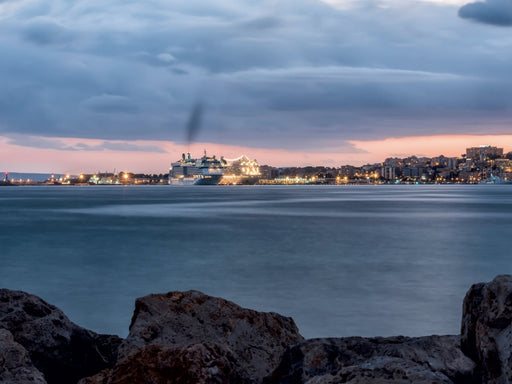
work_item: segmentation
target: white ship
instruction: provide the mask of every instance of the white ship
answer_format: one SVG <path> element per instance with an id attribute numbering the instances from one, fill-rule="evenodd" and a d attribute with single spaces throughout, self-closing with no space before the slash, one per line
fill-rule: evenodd
<path id="1" fill-rule="evenodd" d="M 219 160 L 214 156 L 211 157 L 207 156 L 205 150 L 204 156 L 198 159 L 192 158 L 190 154 L 182 154 L 182 158 L 178 161 L 171 164 L 169 179 L 169 184 L 174 185 L 217 185 L 222 178 L 224 172 L 224 168 L 227 164 L 223 158 Z"/>

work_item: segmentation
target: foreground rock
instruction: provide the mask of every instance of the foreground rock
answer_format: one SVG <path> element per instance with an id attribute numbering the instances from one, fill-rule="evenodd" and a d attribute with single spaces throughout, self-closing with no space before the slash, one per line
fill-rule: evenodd
<path id="1" fill-rule="evenodd" d="M 512 275 L 502 275 L 487 283 L 481 283 L 473 285 L 466 295 L 463 306 L 463 314 L 461 334 L 462 350 L 477 363 L 482 382 L 491 384 L 512 383 Z"/>
<path id="2" fill-rule="evenodd" d="M 115 336 L 100 335 L 82 328 L 71 322 L 59 309 L 37 297 L 23 292 L 0 289 L 0 327 L 9 331 L 16 342 L 22 345 L 28 352 L 31 361 L 38 370 L 43 373 L 48 384 L 72 384 L 77 382 L 80 378 L 92 375 L 103 369 L 113 366 L 116 360 L 118 347 L 122 339 Z"/>
<path id="3" fill-rule="evenodd" d="M 81 328 L 70 322 L 60 310 L 36 297 L 22 292 L 0 290 L 0 384 L 40 383 L 74 383 L 81 378 L 80 384 L 206 384 L 212 383 L 269 384 L 363 384 L 413 383 L 418 384 L 512 384 L 512 276 L 498 276 L 492 282 L 473 285 L 464 300 L 461 336 L 448 336 L 369 338 L 356 337 L 303 340 L 292 319 L 273 313 L 262 313 L 242 308 L 231 302 L 194 291 L 152 295 L 137 300 L 128 338 L 123 341 L 116 337 L 99 335 Z"/>
<path id="4" fill-rule="evenodd" d="M 226 300 L 209 296 L 196 291 L 189 291 L 147 296 L 137 300 L 135 311 L 130 327 L 130 333 L 119 349 L 119 362 L 113 370 L 83 381 L 87 383 L 132 383 L 136 382 L 167 383 L 224 383 L 235 382 L 258 383 L 279 364 L 281 356 L 287 347 L 303 340 L 293 320 L 274 313 L 264 313 L 246 309 Z M 142 377 L 146 372 L 152 372 L 148 377 Z M 136 376 L 141 381 L 130 381 Z"/>
<path id="5" fill-rule="evenodd" d="M 134 354 L 118 363 L 113 370 L 106 370 L 92 377 L 81 380 L 79 384 L 134 384 L 138 383 L 165 384 L 177 383 L 181 384 L 238 383 L 251 383 L 249 379 L 240 375 L 240 367 L 232 352 L 218 344 L 199 343 L 179 346 L 172 347 L 153 344 L 140 348 Z"/>
<path id="6" fill-rule="evenodd" d="M 28 353 L 24 347 L 15 342 L 11 333 L 5 329 L 0 329 L 0 383 L 5 384 L 23 384 L 27 383 L 40 384 L 46 384 L 43 374 L 34 367 L 31 361 Z"/>
<path id="7" fill-rule="evenodd" d="M 269 384 L 328 383 L 406 383 L 429 384 L 472 383 L 475 364 L 460 351 L 458 336 L 431 336 L 418 338 L 399 337 L 381 338 L 365 338 L 355 337 L 336 339 L 316 339 L 308 340 L 288 349 L 284 356 L 280 365 L 265 382 Z"/>

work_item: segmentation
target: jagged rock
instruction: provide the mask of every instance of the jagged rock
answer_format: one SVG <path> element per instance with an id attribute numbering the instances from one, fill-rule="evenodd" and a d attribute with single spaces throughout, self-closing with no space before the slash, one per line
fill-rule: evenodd
<path id="1" fill-rule="evenodd" d="M 230 351 L 218 344 L 200 343 L 171 347 L 156 344 L 152 344 L 141 348 L 117 365 L 114 369 L 102 372 L 98 375 L 81 380 L 78 384 L 132 384 L 136 383 L 167 384 L 171 383 L 190 384 L 207 384 L 214 383 L 223 384 L 236 383 L 241 384 L 250 382 L 237 374 L 237 360 Z"/>
<path id="2" fill-rule="evenodd" d="M 23 346 L 28 352 L 33 363 L 44 375 L 48 384 L 69 384 L 76 383 L 80 378 L 92 375 L 105 368 L 112 367 L 116 360 L 118 347 L 122 340 L 116 336 L 100 335 L 82 328 L 71 322 L 59 309 L 37 297 L 23 292 L 0 289 L 0 327 L 7 329 L 12 333 L 14 340 Z"/>
<path id="3" fill-rule="evenodd" d="M 189 291 L 145 296 L 137 300 L 129 335 L 119 349 L 119 362 L 111 372 L 108 383 L 128 383 L 129 379 L 121 381 L 119 372 L 153 372 L 150 376 L 144 378 L 133 382 L 148 383 L 151 377 L 162 377 L 162 381 L 155 381 L 155 383 L 196 383 L 196 379 L 203 383 L 244 382 L 258 383 L 278 365 L 282 354 L 288 346 L 303 340 L 293 320 L 274 313 L 264 313 L 246 309 L 226 300 L 209 296 L 197 291 Z M 147 360 L 141 364 L 140 355 L 161 357 L 161 362 Z M 193 355 L 202 363 L 196 363 L 190 360 Z M 204 366 L 210 367 L 209 374 L 202 371 Z M 182 372 L 176 377 L 169 373 Z"/>
<path id="4" fill-rule="evenodd" d="M 490 384 L 512 383 L 512 275 L 500 275 L 488 283 L 481 283 L 473 285 L 466 295 L 463 306 L 463 314 L 461 334 L 462 350 L 476 362 L 482 378 L 482 382 Z"/>
<path id="5" fill-rule="evenodd" d="M 43 374 L 34 367 L 30 359 L 29 354 L 23 346 L 15 342 L 13 336 L 8 330 L 0 328 L 0 383 L 5 384 L 23 384 L 27 383 L 40 384 L 46 384 Z"/>
<path id="6" fill-rule="evenodd" d="M 367 338 L 355 337 L 336 339 L 332 338 L 308 340 L 291 347 L 286 351 L 280 365 L 271 376 L 265 379 L 265 384 L 293 384 L 306 383 L 310 384 L 367 383 L 375 384 L 398 383 L 423 383 L 427 384 L 472 383 L 475 364 L 461 352 L 458 336 L 432 336 L 415 338 L 414 337 Z"/>

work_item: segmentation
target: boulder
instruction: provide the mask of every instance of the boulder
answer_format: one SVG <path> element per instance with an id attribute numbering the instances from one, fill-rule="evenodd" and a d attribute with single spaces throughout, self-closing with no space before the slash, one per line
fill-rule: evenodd
<path id="1" fill-rule="evenodd" d="M 14 337 L 8 330 L 0 328 L 0 383 L 5 384 L 23 384 L 27 383 L 40 384 L 46 384 L 43 374 L 35 368 L 30 359 L 29 354 L 23 346 L 14 341 Z"/>
<path id="2" fill-rule="evenodd" d="M 293 384 L 306 383 L 310 384 L 365 383 L 377 384 L 406 383 L 429 384 L 472 383 L 475 364 L 461 352 L 458 336 L 433 336 L 413 338 L 399 336 L 386 338 L 363 338 L 359 337 L 314 339 L 305 341 L 287 349 L 279 366 L 272 375 L 265 379 L 265 384 Z"/>
<path id="3" fill-rule="evenodd" d="M 100 335 L 77 326 L 66 317 L 61 310 L 37 297 L 23 292 L 0 289 L 0 327 L 9 330 L 17 343 L 21 344 L 28 352 L 33 363 L 37 369 L 43 373 L 48 384 L 69 384 L 76 383 L 80 378 L 93 375 L 103 369 L 114 366 L 117 356 L 117 349 L 122 340 L 118 336 Z"/>
<path id="4" fill-rule="evenodd" d="M 500 275 L 488 283 L 481 283 L 473 285 L 465 296 L 463 307 L 463 314 L 461 332 L 461 342 L 462 350 L 477 363 L 477 367 L 481 376 L 482 382 L 490 384 L 512 383 L 512 275 Z"/>
<path id="5" fill-rule="evenodd" d="M 130 382 L 130 377 L 139 379 L 145 383 L 155 377 L 161 377 L 162 381 L 155 379 L 154 383 L 215 383 L 219 382 L 258 383 L 278 365 L 282 354 L 288 346 L 303 340 L 293 320 L 275 313 L 264 313 L 243 308 L 227 300 L 209 296 L 197 291 L 156 294 L 137 299 L 128 337 L 119 348 L 119 362 L 109 374 L 102 371 L 103 377 L 108 376 L 107 381 L 81 381 L 86 383 L 98 382 L 119 383 Z M 147 375 L 142 378 L 142 371 Z"/>
<path id="6" fill-rule="evenodd" d="M 207 384 L 214 383 L 223 384 L 236 383 L 241 384 L 251 382 L 238 375 L 238 364 L 235 357 L 229 350 L 218 344 L 202 343 L 171 347 L 157 344 L 151 344 L 141 348 L 118 364 L 114 369 L 106 370 L 95 376 L 81 380 L 78 384 L 134 384 L 138 383 L 163 384 L 175 383 L 186 384 Z"/>

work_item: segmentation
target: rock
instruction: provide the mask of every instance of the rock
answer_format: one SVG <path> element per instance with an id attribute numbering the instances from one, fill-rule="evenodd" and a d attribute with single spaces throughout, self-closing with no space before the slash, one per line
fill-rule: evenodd
<path id="1" fill-rule="evenodd" d="M 243 384 L 249 381 L 237 375 L 237 361 L 231 352 L 218 344 L 199 343 L 183 346 L 169 347 L 161 345 L 153 344 L 141 348 L 117 365 L 113 370 L 103 371 L 98 375 L 81 380 L 78 384 L 129 384 L 140 383 L 163 384 L 173 383 L 188 384 L 204 384 L 217 383 L 221 384 L 238 383 Z"/>
<path id="2" fill-rule="evenodd" d="M 0 383 L 5 384 L 23 384 L 27 383 L 40 384 L 46 384 L 43 374 L 34 367 L 30 359 L 29 354 L 23 346 L 15 342 L 11 333 L 5 329 L 0 329 Z"/>
<path id="3" fill-rule="evenodd" d="M 477 363 L 477 367 L 480 372 L 482 382 L 491 384 L 512 383 L 512 275 L 500 275 L 490 282 L 476 284 L 471 287 L 464 300 L 461 333 L 461 340 L 462 350 Z"/>
<path id="4" fill-rule="evenodd" d="M 281 355 L 288 346 L 303 340 L 293 320 L 274 313 L 266 313 L 245 309 L 229 301 L 209 296 L 197 291 L 190 291 L 146 296 L 137 300 L 128 336 L 119 349 L 119 362 L 111 372 L 108 383 L 128 383 L 131 379 L 121 379 L 125 373 L 141 379 L 145 384 L 151 376 L 141 378 L 139 372 L 152 372 L 151 377 L 160 377 L 155 383 L 237 382 L 258 383 L 279 364 Z M 181 372 L 175 377 L 170 372 Z M 162 360 L 151 360 L 151 356 Z M 198 359 L 199 363 L 193 361 L 192 357 Z M 203 371 L 203 367 L 208 367 L 207 371 Z"/>
<path id="5" fill-rule="evenodd" d="M 286 351 L 280 365 L 271 376 L 265 379 L 265 384 L 293 384 L 306 383 L 310 384 L 365 383 L 379 384 L 390 383 L 437 383 L 441 384 L 458 383 L 472 383 L 475 364 L 461 352 L 458 336 L 430 336 L 417 338 L 402 337 L 378 338 L 367 338 L 353 337 L 336 339 L 332 338 L 308 340 L 291 347 Z"/>
<path id="6" fill-rule="evenodd" d="M 117 349 L 122 340 L 116 336 L 100 335 L 82 328 L 71 322 L 59 309 L 37 297 L 23 292 L 0 289 L 0 327 L 7 329 L 12 333 L 14 340 L 23 346 L 28 352 L 33 363 L 44 375 L 48 384 L 69 384 L 76 383 L 80 378 L 93 375 L 103 369 L 114 366 L 117 356 Z"/>

